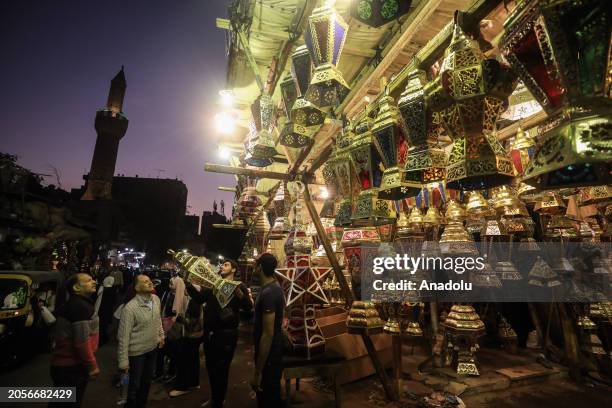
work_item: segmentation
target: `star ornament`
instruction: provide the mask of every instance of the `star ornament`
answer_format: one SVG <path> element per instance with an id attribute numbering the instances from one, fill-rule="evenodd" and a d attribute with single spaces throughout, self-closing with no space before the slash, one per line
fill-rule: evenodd
<path id="1" fill-rule="evenodd" d="M 283 290 L 287 307 L 294 305 L 330 303 L 323 289 L 323 283 L 333 268 L 328 267 L 312 266 L 308 255 L 294 255 L 287 257 L 286 266 L 275 270 L 276 275 Z"/>

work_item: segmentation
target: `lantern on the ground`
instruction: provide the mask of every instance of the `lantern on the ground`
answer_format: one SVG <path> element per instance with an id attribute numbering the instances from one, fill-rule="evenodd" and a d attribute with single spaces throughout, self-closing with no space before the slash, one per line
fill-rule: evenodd
<path id="1" fill-rule="evenodd" d="M 315 67 L 306 95 L 306 99 L 320 108 L 337 106 L 348 93 L 350 89 L 337 67 L 348 31 L 348 25 L 332 7 L 325 5 L 315 9 L 309 18 L 308 25 L 304 34 L 304 38 Z"/>
<path id="2" fill-rule="evenodd" d="M 404 169 L 404 181 L 409 187 L 405 188 L 407 197 L 418 195 L 422 187 L 428 183 L 436 182 L 444 180 L 446 172 L 445 168 L 447 164 L 446 155 L 443 150 L 437 147 L 438 125 L 434 124 L 432 112 L 429 108 L 425 98 L 424 87 L 427 79 L 423 70 L 415 70 L 410 73 L 406 87 L 399 100 L 398 106 L 403 118 L 410 143 Z"/>
<path id="3" fill-rule="evenodd" d="M 610 28 L 612 21 L 612 11 L 608 3 L 597 0 L 573 1 L 568 0 L 552 1 L 527 0 L 520 3 L 504 23 L 505 33 L 500 42 L 500 47 L 504 55 L 538 102 L 552 119 L 542 127 L 541 140 L 525 173 L 523 181 L 540 189 L 546 189 L 607 184 L 611 182 L 612 147 L 609 142 L 612 127 L 610 75 L 612 64 L 609 57 L 611 49 Z"/>
<path id="4" fill-rule="evenodd" d="M 357 134 L 350 147 L 349 151 L 351 162 L 361 190 L 355 204 L 351 219 L 354 226 L 362 226 L 384 224 L 388 224 L 395 221 L 396 217 L 395 209 L 391 201 L 378 198 L 378 188 L 380 185 L 382 177 L 382 160 L 379 153 L 375 147 L 369 121 L 364 121 L 357 128 Z"/>
<path id="5" fill-rule="evenodd" d="M 450 312 L 442 324 L 445 328 L 446 337 L 447 337 L 451 351 L 452 364 L 458 375 L 473 375 L 478 376 L 479 372 L 477 366 L 475 353 L 478 348 L 478 338 L 485 334 L 485 326 L 473 307 L 468 305 L 453 305 Z"/>
<path id="6" fill-rule="evenodd" d="M 516 85 L 515 79 L 509 68 L 494 59 L 485 59 L 477 44 L 466 37 L 459 25 L 455 23 L 454 33 L 450 44 L 445 53 L 439 76 L 426 86 L 426 97 L 428 105 L 438 113 L 443 126 L 454 140 L 453 147 L 449 157 L 446 178 L 446 188 L 466 190 L 484 189 L 508 183 L 515 175 L 512 163 L 496 136 L 495 127 L 496 121 L 507 106 L 507 99 Z"/>
<path id="7" fill-rule="evenodd" d="M 368 26 L 377 28 L 390 22 L 399 20 L 399 18 L 408 13 L 412 4 L 412 0 L 355 0 L 351 2 L 350 11 L 350 15 L 354 18 Z"/>
<path id="8" fill-rule="evenodd" d="M 382 159 L 385 169 L 383 173 L 380 188 L 378 194 L 379 198 L 391 200 L 397 200 L 408 197 L 412 193 L 416 194 L 409 184 L 404 181 L 405 173 L 403 169 L 406 161 L 408 150 L 408 146 L 405 128 L 398 109 L 394 104 L 393 98 L 388 93 L 388 89 L 382 80 L 384 93 L 379 106 L 379 110 L 371 130 L 374 137 L 374 143 Z"/>

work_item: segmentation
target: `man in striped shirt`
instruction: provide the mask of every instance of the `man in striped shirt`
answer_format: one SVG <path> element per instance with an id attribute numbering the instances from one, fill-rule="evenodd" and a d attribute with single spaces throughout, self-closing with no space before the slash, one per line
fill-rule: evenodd
<path id="1" fill-rule="evenodd" d="M 164 334 L 161 321 L 160 300 L 153 292 L 155 287 L 149 277 L 145 275 L 137 275 L 134 285 L 136 296 L 125 305 L 122 312 L 118 332 L 118 364 L 119 370 L 125 373 L 129 372 L 129 378 L 127 402 L 125 408 L 143 408 L 146 404 L 150 386 L 155 370 L 157 348 L 164 347 Z"/>
<path id="2" fill-rule="evenodd" d="M 49 407 L 66 406 L 80 407 L 88 380 L 96 378 L 100 373 L 95 356 L 98 346 L 98 318 L 95 314 L 92 296 L 96 293 L 96 283 L 91 276 L 85 273 L 77 273 L 68 278 L 65 285 L 70 297 L 68 301 L 56 311 L 55 340 L 55 347 L 51 360 L 51 374 L 54 386 L 59 387 L 76 387 L 76 403 L 50 403 Z"/>

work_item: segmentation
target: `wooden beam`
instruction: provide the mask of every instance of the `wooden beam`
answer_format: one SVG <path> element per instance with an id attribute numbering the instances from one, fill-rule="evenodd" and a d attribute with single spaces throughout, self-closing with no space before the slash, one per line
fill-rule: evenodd
<path id="1" fill-rule="evenodd" d="M 222 186 L 218 186 L 218 190 L 220 191 L 231 192 L 236 192 L 236 188 L 234 187 Z"/>
<path id="2" fill-rule="evenodd" d="M 303 179 L 304 187 L 304 201 L 311 218 L 315 226 L 318 237 L 324 248 L 338 282 L 340 286 L 341 292 L 346 302 L 350 306 L 354 300 L 353 293 L 349 287 L 341 267 L 338 261 L 319 217 L 312 201 L 309 191 L 308 180 Z M 371 339 L 367 334 L 361 334 L 362 339 L 388 399 L 394 401 L 398 400 L 398 394 L 395 393 L 390 383 L 382 363 Z"/>
<path id="3" fill-rule="evenodd" d="M 213 172 L 227 174 L 242 175 L 254 177 L 266 178 L 280 180 L 290 180 L 291 178 L 289 174 L 285 173 L 281 173 L 256 169 L 250 169 L 217 164 L 211 163 L 205 163 L 204 171 Z"/>

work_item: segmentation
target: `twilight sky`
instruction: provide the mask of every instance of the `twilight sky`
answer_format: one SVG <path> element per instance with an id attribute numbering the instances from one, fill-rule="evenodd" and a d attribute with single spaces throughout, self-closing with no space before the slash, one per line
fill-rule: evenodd
<path id="1" fill-rule="evenodd" d="M 227 58 L 225 54 L 225 32 L 215 27 L 215 17 L 226 17 L 228 0 L 114 0 L 94 1 L 72 0 L 19 0 L 0 2 L 0 82 L 2 95 L 0 105 L 0 151 L 18 155 L 20 164 L 39 173 L 54 174 L 51 165 L 60 170 L 62 187 L 67 190 L 82 185 L 82 175 L 89 171 L 96 135 L 93 125 L 96 110 L 105 104 L 111 79 L 124 64 L 127 83 L 124 111 L 130 121 L 128 130 L 119 147 L 116 174 L 157 177 L 157 169 L 164 169 L 160 176 L 184 180 L 189 190 L 188 204 L 192 213 L 201 214 L 202 209 L 211 209 L 213 199 L 226 201 L 226 212 L 229 216 L 233 194 L 217 191 L 217 185 L 235 185 L 232 176 L 203 172 L 204 161 L 218 162 L 213 122 L 219 90 L 224 87 Z M 46 178 L 47 183 L 56 184 L 56 178 Z"/>

